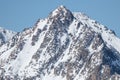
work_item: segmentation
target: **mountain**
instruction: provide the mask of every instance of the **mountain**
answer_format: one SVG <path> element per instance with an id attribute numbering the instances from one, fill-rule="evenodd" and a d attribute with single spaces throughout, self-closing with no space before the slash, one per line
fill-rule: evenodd
<path id="1" fill-rule="evenodd" d="M 31 28 L 24 29 L 23 31 L 16 34 L 8 41 L 1 46 L 0 49 L 0 80 L 120 80 L 120 39 L 116 37 L 115 32 L 109 29 L 103 25 L 94 20 L 90 19 L 89 17 L 82 13 L 78 12 L 72 12 L 65 7 L 64 6 L 60 6 L 52 12 L 51 12 L 47 18 L 38 20 L 36 24 Z"/>
<path id="2" fill-rule="evenodd" d="M 4 29 L 0 27 L 0 46 L 1 46 L 12 38 L 16 33 L 12 31 Z"/>

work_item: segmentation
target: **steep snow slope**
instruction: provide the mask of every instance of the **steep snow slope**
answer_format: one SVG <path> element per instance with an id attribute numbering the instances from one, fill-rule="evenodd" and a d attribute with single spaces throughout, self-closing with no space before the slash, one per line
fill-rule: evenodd
<path id="1" fill-rule="evenodd" d="M 13 80 L 18 80 L 16 79 L 25 80 L 49 80 L 47 79 L 54 80 L 119 80 L 120 78 L 120 47 L 118 44 L 120 43 L 120 39 L 116 37 L 115 33 L 99 23 L 94 20 L 91 20 L 89 17 L 82 13 L 76 12 L 73 13 L 67 9 L 63 6 L 60 6 L 52 12 L 51 13 L 47 18 L 39 20 L 37 22 L 33 28 L 26 29 L 22 32 L 18 33 L 12 37 L 13 38 L 0 47 L 0 79 Z"/>
<path id="2" fill-rule="evenodd" d="M 113 47 L 118 51 L 119 51 L 120 54 L 120 45 L 117 44 L 120 43 L 120 39 L 116 37 L 115 33 L 113 33 L 115 32 L 109 29 L 103 25 L 102 25 L 94 20 L 92 20 L 87 16 L 84 14 L 77 12 L 72 13 L 74 14 L 74 15 L 77 19 L 77 20 L 81 22 L 85 25 L 92 28 L 93 30 L 101 35 L 103 39 L 107 44 L 108 47 L 112 46 Z"/>

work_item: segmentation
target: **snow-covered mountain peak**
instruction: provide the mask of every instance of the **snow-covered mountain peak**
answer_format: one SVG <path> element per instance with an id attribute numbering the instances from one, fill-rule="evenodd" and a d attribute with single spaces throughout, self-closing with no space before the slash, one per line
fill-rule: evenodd
<path id="1" fill-rule="evenodd" d="M 60 6 L 52 12 L 51 13 L 48 18 L 50 19 L 48 20 L 55 22 L 60 23 L 64 25 L 67 25 L 71 23 L 73 19 L 73 15 L 72 12 L 65 7 L 64 6 Z"/>
<path id="2" fill-rule="evenodd" d="M 52 16 L 57 16 L 59 14 L 63 15 L 64 14 L 68 12 L 69 10 L 64 6 L 62 5 L 60 6 L 52 12 Z"/>
<path id="3" fill-rule="evenodd" d="M 107 28 L 96 21 L 89 18 L 89 17 L 82 13 L 77 12 L 73 13 L 69 10 L 63 6 L 60 6 L 51 13 L 47 18 L 39 20 L 37 22 L 33 28 L 28 28 L 21 32 L 13 36 L 11 40 L 4 44 L 0 48 L 0 80 L 119 80 L 120 78 L 120 44 L 120 39 L 115 36 L 112 31 Z"/>
<path id="4" fill-rule="evenodd" d="M 3 28 L 1 26 L 0 29 L 0 47 L 2 45 L 11 39 L 11 38 L 17 33 Z"/>

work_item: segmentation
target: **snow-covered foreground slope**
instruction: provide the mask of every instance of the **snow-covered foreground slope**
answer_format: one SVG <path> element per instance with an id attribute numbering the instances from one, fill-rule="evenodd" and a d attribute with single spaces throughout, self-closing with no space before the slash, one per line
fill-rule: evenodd
<path id="1" fill-rule="evenodd" d="M 12 37 L 12 39 L 5 43 L 0 47 L 0 80 L 49 80 L 102 80 L 120 80 L 120 48 L 119 43 L 120 45 L 120 39 L 115 36 L 115 33 L 104 26 L 95 21 L 90 19 L 89 17 L 84 14 L 76 12 L 73 13 L 67 9 L 63 6 L 60 6 L 49 15 L 47 19 L 38 20 L 34 27 L 32 28 L 26 29 L 22 32 L 18 33 Z"/>

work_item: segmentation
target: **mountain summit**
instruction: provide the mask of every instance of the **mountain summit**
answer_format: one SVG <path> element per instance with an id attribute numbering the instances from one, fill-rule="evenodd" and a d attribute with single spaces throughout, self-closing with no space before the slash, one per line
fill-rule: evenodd
<path id="1" fill-rule="evenodd" d="M 72 11 L 70 11 L 65 7 L 62 5 L 56 9 L 49 15 L 49 19 L 53 21 L 58 23 L 58 22 L 62 24 L 64 24 L 65 27 L 65 25 L 68 26 L 70 22 L 71 23 L 73 20 L 73 14 L 70 12 Z"/>
<path id="2" fill-rule="evenodd" d="M 67 9 L 63 6 L 60 6 L 52 12 L 51 12 L 47 18 L 38 20 L 36 24 L 31 28 L 25 29 L 23 31 L 16 34 L 12 37 L 6 42 L 3 43 L 0 47 L 0 80 L 120 80 L 120 39 L 116 37 L 115 33 L 114 32 L 103 25 L 94 20 L 90 19 L 89 17 L 82 13 L 78 12 L 74 12 L 74 13 Z"/>
<path id="3" fill-rule="evenodd" d="M 12 31 L 8 30 L 5 29 L 0 27 L 0 46 L 1 46 L 12 38 L 16 33 Z"/>

